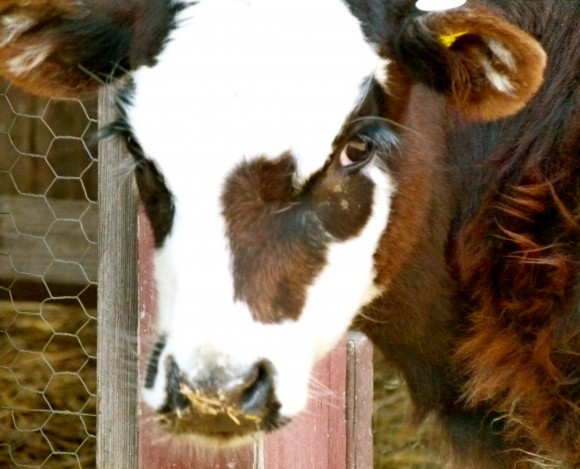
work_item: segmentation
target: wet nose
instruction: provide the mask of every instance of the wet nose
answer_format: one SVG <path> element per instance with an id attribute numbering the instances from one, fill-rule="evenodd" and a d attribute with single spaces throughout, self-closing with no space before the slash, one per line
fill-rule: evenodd
<path id="1" fill-rule="evenodd" d="M 161 412 L 171 419 L 173 428 L 180 433 L 191 431 L 196 433 L 223 437 L 244 435 L 268 427 L 268 423 L 280 408 L 276 401 L 271 366 L 268 361 L 259 361 L 248 368 L 234 373 L 230 370 L 217 367 L 208 371 L 205 378 L 197 381 L 189 381 L 171 356 L 166 361 L 167 379 L 167 403 Z"/>

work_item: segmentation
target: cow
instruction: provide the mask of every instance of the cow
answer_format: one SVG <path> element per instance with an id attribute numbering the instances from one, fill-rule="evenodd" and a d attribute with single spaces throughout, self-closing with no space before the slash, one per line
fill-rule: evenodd
<path id="1" fill-rule="evenodd" d="M 121 80 L 118 93 L 119 119 L 101 131 L 102 138 L 122 137 L 135 162 L 135 179 L 154 231 L 159 333 L 141 393 L 166 432 L 210 445 L 235 446 L 283 426 L 305 409 L 311 367 L 332 348 L 349 327 L 364 331 L 407 382 L 418 420 L 434 414 L 448 443 L 454 467 L 501 468 L 580 464 L 580 30 L 580 1 L 564 0 L 469 0 L 440 8 L 435 1 L 386 0 L 5 0 L 0 7 L 0 74 L 26 90 L 40 95 L 81 96 Z"/>

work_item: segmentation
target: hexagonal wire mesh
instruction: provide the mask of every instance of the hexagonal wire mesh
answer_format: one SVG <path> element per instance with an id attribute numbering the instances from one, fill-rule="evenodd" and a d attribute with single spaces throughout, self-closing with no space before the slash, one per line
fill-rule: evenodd
<path id="1" fill-rule="evenodd" d="M 96 146 L 89 141 L 97 126 L 97 102 L 91 101 L 37 99 L 27 95 L 5 82 L 0 82 L 0 467 L 84 468 L 95 467 L 96 401 L 96 294 L 97 272 L 97 175 Z"/>

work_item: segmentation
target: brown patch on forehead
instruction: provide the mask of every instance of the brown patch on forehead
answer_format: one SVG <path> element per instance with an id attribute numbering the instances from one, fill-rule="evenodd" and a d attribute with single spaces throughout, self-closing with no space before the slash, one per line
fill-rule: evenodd
<path id="1" fill-rule="evenodd" d="M 358 234 L 365 224 L 371 212 L 373 183 L 360 174 L 341 174 L 335 158 L 331 159 L 320 172 L 313 176 L 304 187 L 298 188 L 294 185 L 295 163 L 291 155 L 285 154 L 276 160 L 257 158 L 239 165 L 227 179 L 222 197 L 223 211 L 232 257 L 232 264 L 236 299 L 246 302 L 257 319 L 262 322 L 279 322 L 285 319 L 297 319 L 305 305 L 307 290 L 326 263 L 327 248 L 330 243 L 343 241 Z"/>
<path id="2" fill-rule="evenodd" d="M 297 191 L 293 184 L 295 169 L 294 161 L 288 154 L 274 161 L 260 158 L 241 164 L 228 178 L 222 198 L 223 209 L 231 251 L 235 290 L 237 299 L 245 301 L 260 322 L 278 322 L 284 319 L 297 319 L 305 301 L 306 288 L 314 279 L 323 266 L 325 257 L 325 237 L 322 228 L 313 215 L 299 206 Z"/>

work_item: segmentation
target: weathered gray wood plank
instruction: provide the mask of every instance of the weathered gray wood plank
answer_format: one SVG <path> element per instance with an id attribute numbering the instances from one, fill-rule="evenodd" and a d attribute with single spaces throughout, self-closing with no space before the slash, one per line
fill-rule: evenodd
<path id="1" fill-rule="evenodd" d="M 136 216 L 136 198 L 132 185 L 132 179 L 123 174 L 119 169 L 126 155 L 124 145 L 110 139 L 99 142 L 99 200 L 100 208 L 99 245 L 98 340 L 97 366 L 98 398 L 97 465 L 99 469 L 131 469 L 137 467 L 137 385 L 136 340 L 138 313 L 136 254 L 137 225 Z M 114 90 L 108 89 L 101 93 L 99 107 L 99 118 L 101 126 L 115 119 Z"/>
<path id="2" fill-rule="evenodd" d="M 12 279 L 18 276 L 25 276 L 52 284 L 84 285 L 97 282 L 98 260 L 97 251 L 98 211 L 97 204 L 86 200 L 54 199 L 22 195 L 0 195 L 0 252 L 5 253 L 4 262 L 0 262 L 0 278 Z"/>
<path id="3" fill-rule="evenodd" d="M 364 334 L 357 332 L 350 332 L 347 338 L 347 368 L 346 391 L 347 452 L 346 469 L 369 469 L 373 467 L 373 444 L 372 425 L 373 403 L 373 350 L 371 342 Z"/>

